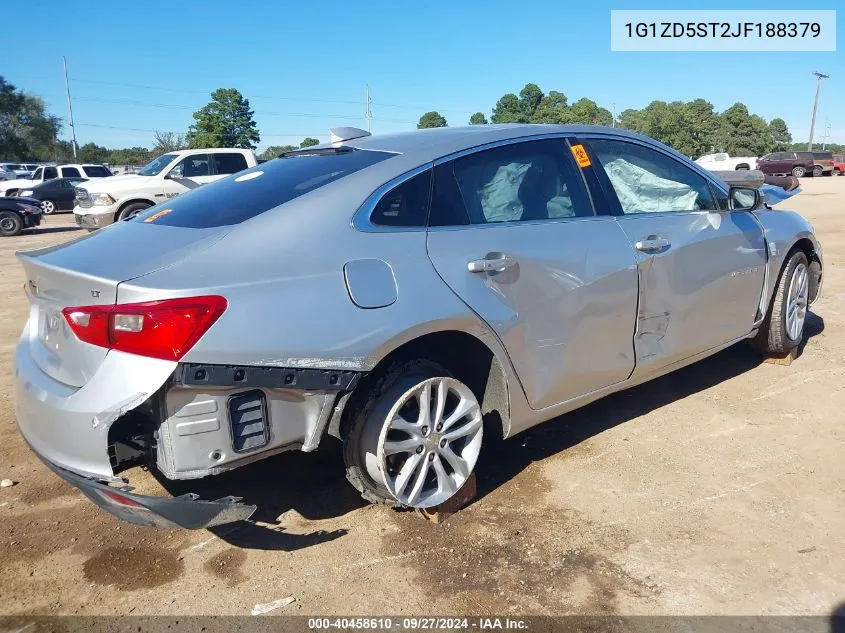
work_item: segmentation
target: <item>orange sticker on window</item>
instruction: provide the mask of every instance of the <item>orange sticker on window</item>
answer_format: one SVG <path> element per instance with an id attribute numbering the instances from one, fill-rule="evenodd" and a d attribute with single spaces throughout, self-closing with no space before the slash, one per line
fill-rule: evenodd
<path id="1" fill-rule="evenodd" d="M 156 213 L 149 217 L 144 220 L 145 223 L 150 223 L 172 212 L 172 209 L 165 209 Z"/>
<path id="2" fill-rule="evenodd" d="M 571 150 L 579 165 L 579 166 L 583 168 L 591 166 L 591 162 L 589 157 L 585 149 L 582 144 L 579 144 L 571 146 Z"/>

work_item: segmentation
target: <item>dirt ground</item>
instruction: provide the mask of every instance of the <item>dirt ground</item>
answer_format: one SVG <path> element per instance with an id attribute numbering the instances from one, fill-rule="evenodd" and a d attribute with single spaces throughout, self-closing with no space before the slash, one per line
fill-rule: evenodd
<path id="1" fill-rule="evenodd" d="M 281 614 L 821 614 L 826 615 L 845 600 L 845 202 L 845 177 L 806 179 L 803 193 L 786 203 L 811 219 L 824 245 L 826 264 L 823 297 L 813 308 L 802 356 L 790 367 L 767 364 L 743 344 L 672 375 L 606 399 L 519 436 L 483 454 L 479 475 L 480 499 L 441 525 L 430 524 L 413 514 L 364 505 L 344 478 L 336 446 L 310 454 L 286 454 L 218 478 L 216 495 L 237 494 L 260 505 L 256 523 L 205 531 L 163 531 L 120 523 L 49 472 L 25 446 L 14 423 L 12 353 L 27 313 L 22 270 L 13 257 L 14 251 L 59 243 L 79 236 L 68 216 L 49 218 L 44 230 L 0 241 L 0 476 L 20 483 L 0 491 L 0 614 L 249 614 L 255 606 L 291 596 L 295 601 L 273 612 Z M 190 488 L 202 494 L 208 484 L 200 482 Z"/>

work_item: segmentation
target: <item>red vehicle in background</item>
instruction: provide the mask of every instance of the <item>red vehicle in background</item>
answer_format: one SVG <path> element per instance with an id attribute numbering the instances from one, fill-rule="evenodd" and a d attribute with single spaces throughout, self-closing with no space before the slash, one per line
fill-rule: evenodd
<path id="1" fill-rule="evenodd" d="M 834 175 L 841 175 L 845 174 L 845 155 L 837 154 L 833 156 L 834 164 Z"/>

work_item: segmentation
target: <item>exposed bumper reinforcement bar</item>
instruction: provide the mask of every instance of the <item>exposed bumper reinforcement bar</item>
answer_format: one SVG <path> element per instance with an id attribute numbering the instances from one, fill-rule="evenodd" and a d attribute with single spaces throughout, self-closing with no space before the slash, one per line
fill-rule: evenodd
<path id="1" fill-rule="evenodd" d="M 60 467 L 41 457 L 42 461 L 57 475 L 80 490 L 93 502 L 104 510 L 125 521 L 140 525 L 167 528 L 181 527 L 189 529 L 201 529 L 246 520 L 255 512 L 257 506 L 238 503 L 241 498 L 227 497 L 214 501 L 201 500 L 196 494 L 191 493 L 172 498 L 132 494 L 130 486 L 117 487 L 108 485 L 96 479 L 83 476 Z"/>
<path id="2" fill-rule="evenodd" d="M 187 386 L 218 386 L 222 387 L 283 388 L 328 391 L 345 391 L 353 389 L 362 372 L 347 370 L 334 370 L 294 368 L 222 365 L 186 363 L 179 366 L 182 374 L 177 373 L 180 382 Z"/>

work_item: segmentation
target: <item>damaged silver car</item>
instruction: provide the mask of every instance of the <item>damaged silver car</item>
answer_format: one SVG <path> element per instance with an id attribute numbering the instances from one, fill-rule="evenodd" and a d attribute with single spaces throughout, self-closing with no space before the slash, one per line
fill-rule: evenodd
<path id="1" fill-rule="evenodd" d="M 46 464 L 103 508 L 133 523 L 197 528 L 246 519 L 255 508 L 232 497 L 205 501 L 192 494 L 171 498 L 138 495 L 120 474 L 140 463 L 173 480 L 204 479 L 287 450 L 313 451 L 328 433 L 342 439 L 348 478 L 367 500 L 402 507 L 433 508 L 454 495 L 483 461 L 482 435 L 507 437 L 602 397 L 670 372 L 747 338 L 769 353 L 786 353 L 800 343 L 808 306 L 820 294 L 823 252 L 808 221 L 792 212 L 771 209 L 755 187 L 732 187 L 659 142 L 625 131 L 591 126 L 486 125 L 373 136 L 357 129 L 337 129 L 332 143 L 295 151 L 151 208 L 138 216 L 67 244 L 18 255 L 26 273 L 30 315 L 16 350 L 16 418 L 25 439 Z"/>

